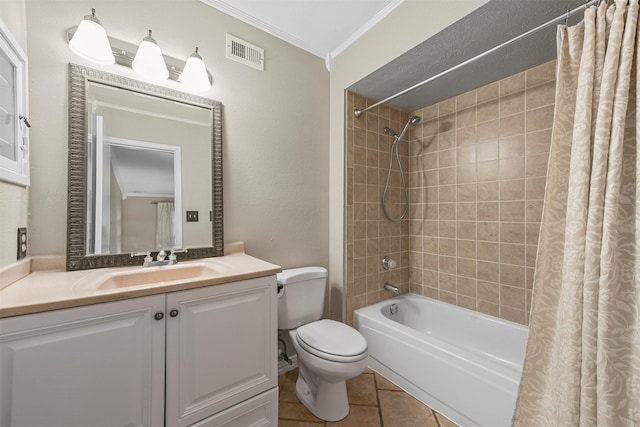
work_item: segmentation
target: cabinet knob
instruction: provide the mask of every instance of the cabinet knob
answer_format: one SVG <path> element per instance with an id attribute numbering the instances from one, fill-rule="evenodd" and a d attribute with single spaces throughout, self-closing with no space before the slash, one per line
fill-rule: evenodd
<path id="1" fill-rule="evenodd" d="M 157 312 L 156 314 L 155 312 L 154 318 L 155 320 L 159 320 L 163 319 L 164 315 L 162 312 Z"/>
<path id="2" fill-rule="evenodd" d="M 169 314 L 170 314 L 171 317 L 177 317 L 179 313 L 180 312 L 176 309 L 172 309 L 174 310 L 171 310 Z"/>

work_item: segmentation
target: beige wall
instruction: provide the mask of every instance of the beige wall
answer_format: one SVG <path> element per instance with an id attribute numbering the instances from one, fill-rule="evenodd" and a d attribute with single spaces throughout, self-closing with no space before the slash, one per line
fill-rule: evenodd
<path id="1" fill-rule="evenodd" d="M 131 1 L 114 1 L 26 0 L 27 31 L 30 53 L 32 168 L 31 218 L 29 222 L 32 254 L 64 254 L 66 241 L 67 129 L 68 62 L 72 62 L 135 78 L 133 71 L 117 66 L 95 66 L 74 55 L 67 47 L 65 32 L 94 7 L 110 36 L 137 44 L 149 27 L 166 55 L 185 59 L 197 44 L 214 79 L 214 88 L 202 95 L 223 102 L 225 241 L 245 241 L 248 253 L 286 267 L 309 265 L 328 265 L 328 179 L 329 167 L 328 128 L 328 92 L 329 76 L 323 60 L 217 11 L 197 0 Z M 225 36 L 227 32 L 266 49 L 266 71 L 261 72 L 225 59 Z"/>
<path id="2" fill-rule="evenodd" d="M 345 216 L 345 89 L 392 60 L 440 31 L 487 2 L 489 0 L 406 0 L 388 16 L 336 58 L 330 77 L 330 206 L 330 280 L 332 295 L 331 315 L 335 318 L 345 318 L 346 314 L 345 306 L 339 303 L 344 300 L 345 254 L 344 250 Z"/>
<path id="3" fill-rule="evenodd" d="M 3 0 L 0 4 L 0 17 L 25 52 L 27 51 L 27 42 L 26 19 L 25 0 Z"/>
<path id="4" fill-rule="evenodd" d="M 28 226 L 28 212 L 29 188 L 0 181 L 0 267 L 4 266 L 16 261 L 17 241 L 17 228 Z M 20 46 L 27 54 L 27 38 L 25 4 L 24 0 L 3 0 L 0 4 L 0 17 Z"/>

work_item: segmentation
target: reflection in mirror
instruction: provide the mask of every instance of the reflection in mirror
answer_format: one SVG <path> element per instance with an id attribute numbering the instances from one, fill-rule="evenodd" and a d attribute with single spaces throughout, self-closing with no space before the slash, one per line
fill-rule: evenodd
<path id="1" fill-rule="evenodd" d="M 89 181 L 87 197 L 87 254 L 101 254 L 168 249 L 182 246 L 181 158 L 179 146 L 157 144 L 119 138 L 111 138 L 100 132 L 89 143 L 88 163 Z M 103 129 L 102 116 L 96 116 L 97 129 Z"/>
<path id="2" fill-rule="evenodd" d="M 70 64 L 70 106 L 69 225 L 67 265 L 68 270 L 119 265 L 139 264 L 140 260 L 130 258 L 130 252 L 169 250 L 182 247 L 190 248 L 181 258 L 193 258 L 222 255 L 221 118 L 221 105 L 215 101 Z M 199 221 L 187 221 L 186 211 L 197 211 Z M 82 209 L 82 222 L 78 223 L 79 209 Z"/>

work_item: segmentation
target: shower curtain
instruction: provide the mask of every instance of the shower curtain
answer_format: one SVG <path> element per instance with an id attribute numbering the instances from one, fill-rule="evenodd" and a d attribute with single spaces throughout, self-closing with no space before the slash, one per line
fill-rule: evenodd
<path id="1" fill-rule="evenodd" d="M 156 217 L 156 250 L 169 249 L 175 247 L 174 221 L 175 215 L 175 206 L 174 202 L 157 202 Z"/>
<path id="2" fill-rule="evenodd" d="M 640 181 L 637 145 L 640 122 L 637 93 L 639 72 L 638 29 L 638 0 L 618 0 L 585 10 L 584 21 L 579 26 L 558 28 L 558 62 L 555 111 L 547 184 L 534 282 L 529 338 L 513 426 L 640 426 L 640 262 L 640 203 L 638 199 Z"/>

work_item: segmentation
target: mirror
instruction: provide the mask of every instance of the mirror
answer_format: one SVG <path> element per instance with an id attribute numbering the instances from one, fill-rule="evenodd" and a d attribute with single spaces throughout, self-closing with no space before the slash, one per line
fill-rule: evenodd
<path id="1" fill-rule="evenodd" d="M 69 165 L 67 270 L 142 264 L 142 259 L 130 257 L 132 252 L 152 251 L 154 257 L 158 250 L 187 247 L 189 252 L 179 255 L 179 260 L 223 255 L 222 184 L 222 154 L 221 103 L 204 98 L 70 63 L 69 110 Z"/>

